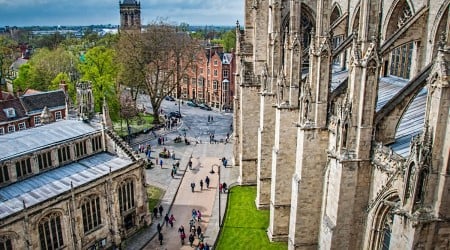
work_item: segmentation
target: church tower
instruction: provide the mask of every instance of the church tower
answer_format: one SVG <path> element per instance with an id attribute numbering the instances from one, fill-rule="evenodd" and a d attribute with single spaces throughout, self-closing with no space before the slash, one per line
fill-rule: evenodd
<path id="1" fill-rule="evenodd" d="M 140 30 L 141 28 L 141 13 L 140 2 L 139 2 L 135 0 L 124 0 L 123 2 L 119 2 L 120 8 L 120 29 L 123 30 Z"/>

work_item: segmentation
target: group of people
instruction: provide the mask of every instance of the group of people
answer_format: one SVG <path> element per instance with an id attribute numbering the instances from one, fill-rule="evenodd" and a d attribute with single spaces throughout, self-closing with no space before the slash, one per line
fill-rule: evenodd
<path id="1" fill-rule="evenodd" d="M 199 183 L 200 185 L 201 191 L 202 191 L 205 184 L 206 184 L 206 189 L 209 189 L 210 181 L 209 177 L 207 175 L 204 182 L 202 178 Z M 191 182 L 190 187 L 191 185 L 191 191 L 194 192 L 195 192 L 195 186 L 196 186 L 195 182 Z"/>

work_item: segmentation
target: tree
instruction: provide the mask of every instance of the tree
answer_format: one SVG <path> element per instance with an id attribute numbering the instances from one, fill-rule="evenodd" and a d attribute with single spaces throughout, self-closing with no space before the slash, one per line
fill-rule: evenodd
<path id="1" fill-rule="evenodd" d="M 236 34 L 235 30 L 231 30 L 225 33 L 221 36 L 221 40 L 223 41 L 223 46 L 225 51 L 227 52 L 231 52 L 232 49 L 235 49 L 236 45 Z"/>
<path id="2" fill-rule="evenodd" d="M 118 118 L 119 104 L 116 88 L 117 68 L 114 61 L 116 54 L 114 50 L 101 46 L 97 46 L 87 51 L 84 62 L 80 64 L 80 71 L 82 74 L 82 80 L 84 80 L 92 82 L 92 86 L 95 103 L 95 111 L 100 112 L 102 108 L 103 99 L 106 99 L 109 107 L 111 119 L 115 121 Z"/>
<path id="3" fill-rule="evenodd" d="M 198 47 L 186 32 L 177 32 L 176 27 L 160 21 L 149 25 L 145 31 L 141 33 L 133 32 L 122 32 L 119 41 L 119 57 L 122 64 L 121 70 L 123 75 L 135 76 L 133 80 L 139 81 L 134 85 L 142 86 L 150 98 L 155 119 L 155 123 L 159 123 L 160 105 L 165 96 L 170 95 L 174 92 L 194 62 L 196 53 Z"/>
<path id="4" fill-rule="evenodd" d="M 46 48 L 42 48 L 37 51 L 26 64 L 23 64 L 19 70 L 19 77 L 14 82 L 15 85 L 23 90 L 30 88 L 45 91 L 51 90 L 51 83 L 59 73 L 67 73 L 76 71 L 77 59 L 70 53 L 63 48 L 59 48 L 55 50 L 50 50 Z"/>

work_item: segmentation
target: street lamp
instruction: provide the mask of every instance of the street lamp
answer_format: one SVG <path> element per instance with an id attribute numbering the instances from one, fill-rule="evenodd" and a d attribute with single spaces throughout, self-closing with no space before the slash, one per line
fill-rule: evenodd
<path id="1" fill-rule="evenodd" d="M 215 173 L 214 168 L 213 170 L 214 166 L 217 166 L 218 176 L 218 180 L 219 186 L 221 185 L 220 174 L 220 165 L 214 164 L 211 167 L 211 169 L 210 173 L 213 174 Z M 221 222 L 221 191 L 219 188 L 219 210 L 218 208 L 219 212 L 218 216 L 219 220 L 219 228 L 220 228 L 222 223 Z"/>

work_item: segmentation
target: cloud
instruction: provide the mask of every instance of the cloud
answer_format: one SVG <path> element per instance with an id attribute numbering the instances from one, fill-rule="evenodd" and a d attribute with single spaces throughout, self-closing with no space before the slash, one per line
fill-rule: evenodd
<path id="1" fill-rule="evenodd" d="M 0 21 L 0 26 L 62 25 L 66 25 L 119 24 L 119 1 L 102 0 L 7 0 L 0 0 L 0 16 L 2 17 Z M 240 0 L 212 0 L 208 1 L 200 0 L 146 0 L 141 2 L 141 15 L 142 23 L 146 24 L 158 18 L 167 18 L 169 21 L 178 23 L 183 22 L 193 25 L 233 25 L 237 19 L 243 20 L 244 1 Z"/>

